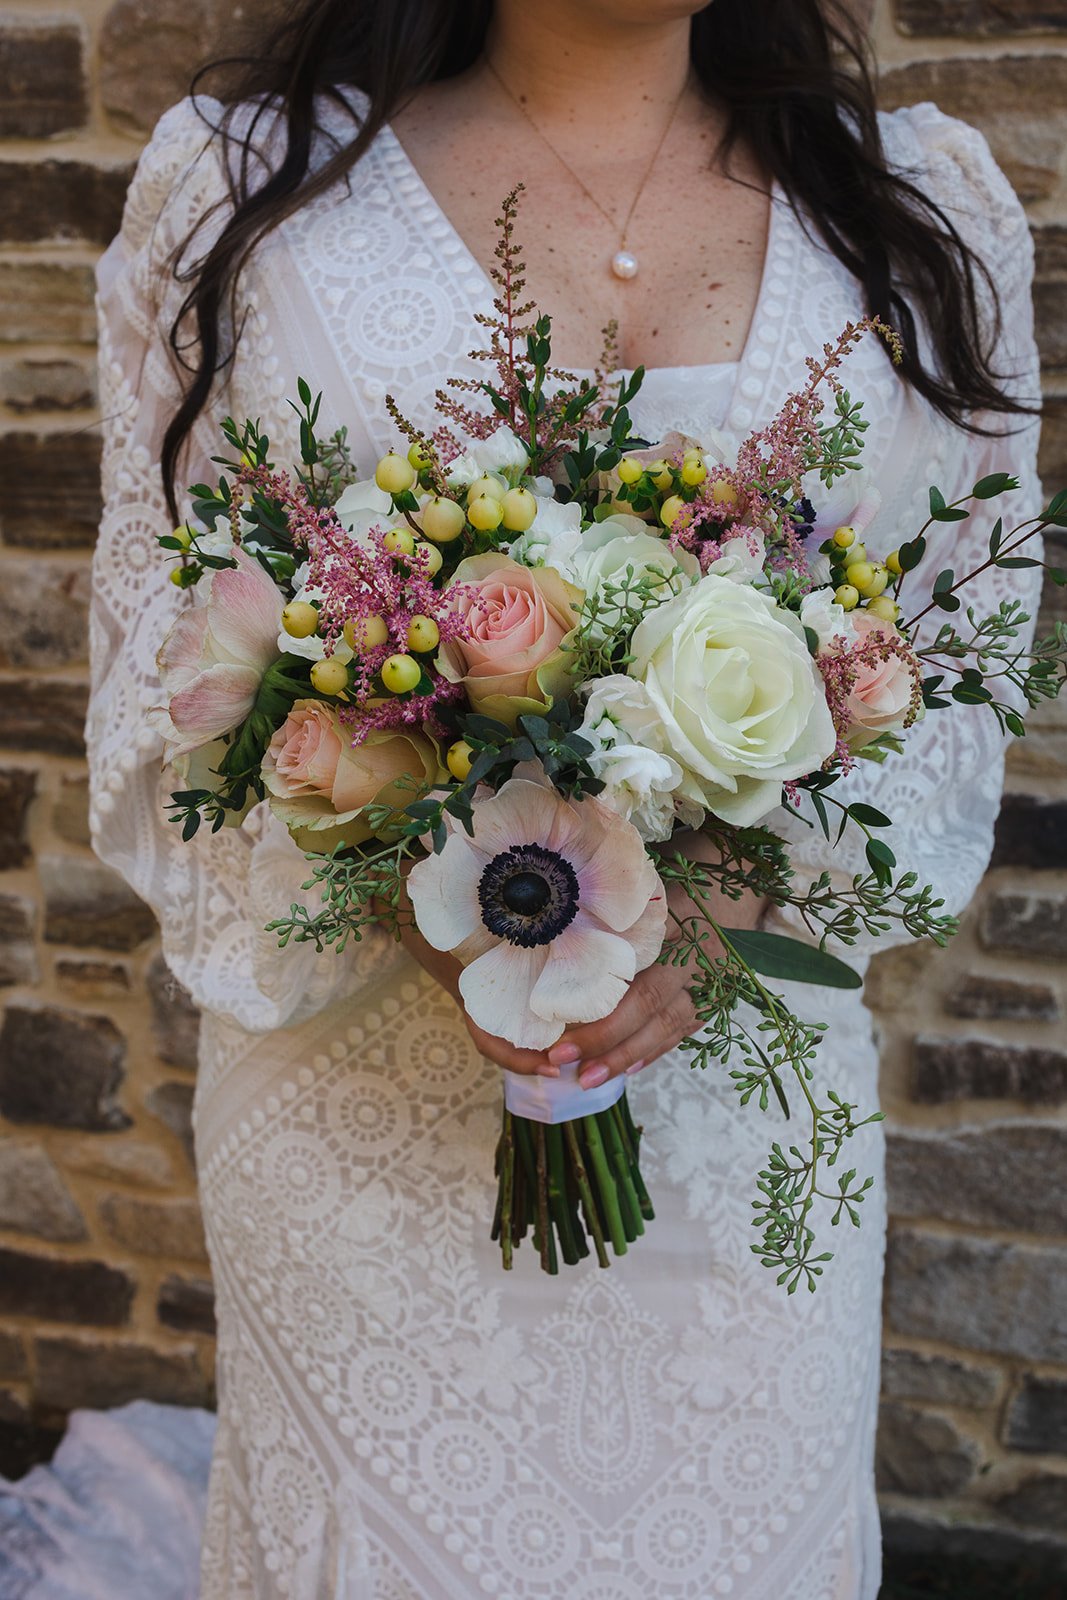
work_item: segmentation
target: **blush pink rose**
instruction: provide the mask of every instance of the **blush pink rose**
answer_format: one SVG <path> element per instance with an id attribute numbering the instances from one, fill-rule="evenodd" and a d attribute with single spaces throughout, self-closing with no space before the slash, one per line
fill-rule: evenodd
<path id="1" fill-rule="evenodd" d="M 438 665 L 446 679 L 462 684 L 473 708 L 513 726 L 523 711 L 540 710 L 569 685 L 566 656 L 560 645 L 574 628 L 584 595 L 551 567 L 528 568 L 500 554 L 488 553 L 461 561 L 454 576 L 457 612 L 467 621 L 467 637 L 442 644 Z"/>
<path id="2" fill-rule="evenodd" d="M 328 852 L 336 844 L 357 845 L 374 835 L 362 811 L 371 802 L 399 805 L 416 797 L 410 780 L 419 785 L 438 782 L 444 776 L 436 746 L 421 733 L 392 730 L 372 731 L 359 746 L 352 746 L 350 733 L 333 709 L 316 700 L 296 701 L 283 724 L 275 733 L 263 758 L 262 775 L 271 807 L 305 850 Z"/>
<path id="3" fill-rule="evenodd" d="M 914 684 L 913 670 L 909 658 L 893 650 L 880 659 L 871 652 L 870 659 L 858 658 L 856 677 L 846 703 L 850 724 L 847 741 L 854 748 L 860 748 L 880 733 L 904 729 L 911 719 Z M 849 620 L 859 645 L 879 634 L 888 639 L 902 640 L 902 636 L 892 624 L 863 610 L 858 610 L 850 614 Z"/>

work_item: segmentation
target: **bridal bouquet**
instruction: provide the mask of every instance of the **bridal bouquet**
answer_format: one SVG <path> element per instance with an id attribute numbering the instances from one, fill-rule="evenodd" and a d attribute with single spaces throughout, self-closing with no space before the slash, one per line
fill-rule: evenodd
<path id="1" fill-rule="evenodd" d="M 193 592 L 158 653 L 168 758 L 180 779 L 173 806 L 186 834 L 236 821 L 265 800 L 309 856 L 323 909 L 295 905 L 272 926 L 280 937 L 341 947 L 370 925 L 415 923 L 426 941 L 461 962 L 460 993 L 474 1023 L 517 1046 L 545 1052 L 571 1026 L 610 1015 L 636 974 L 656 962 L 685 963 L 700 1027 L 683 1045 L 695 1066 L 724 1062 L 744 1102 L 801 1104 L 811 1127 L 794 1147 L 775 1145 L 757 1180 L 755 1251 L 788 1289 L 814 1285 L 829 1255 L 815 1247 L 815 1206 L 855 1223 L 870 1180 L 839 1169 L 843 1147 L 870 1118 L 816 1083 L 820 1023 L 799 1018 L 775 987 L 776 979 L 858 988 L 861 978 L 833 952 L 896 924 L 942 944 L 954 926 L 930 888 L 896 867 L 886 814 L 833 792 L 854 763 L 897 758 L 917 718 L 980 703 L 1008 732 L 1022 733 L 1021 709 L 1059 691 L 1067 646 L 1064 630 L 1026 650 L 1017 637 L 1028 618 L 1014 601 L 990 617 L 960 610 L 970 573 L 940 572 L 930 600 L 909 610 L 909 580 L 935 528 L 1018 486 L 1003 472 L 951 505 L 933 488 L 927 526 L 890 550 L 875 534 L 879 496 L 860 463 L 866 421 L 839 377 L 847 352 L 864 334 L 896 339 L 873 319 L 850 327 L 816 359 L 773 423 L 735 448 L 721 438 L 636 440 L 627 408 L 642 380 L 581 382 L 551 366 L 550 321 L 524 302 L 511 195 L 505 204 L 484 382 L 455 381 L 437 396 L 437 427 L 425 433 L 386 402 L 402 445 L 358 478 L 342 431 L 318 437 L 319 398 L 298 382 L 301 462 L 279 471 L 258 424 L 228 422 L 219 485 L 193 487 L 191 520 L 160 542 L 178 560 L 172 579 Z M 505 1266 L 529 1229 L 545 1268 L 626 1251 L 654 1213 L 638 1167 L 639 1138 L 620 1078 L 583 1092 L 568 1068 L 558 1081 L 507 1073 L 494 1223 Z M 864 835 L 866 868 L 855 876 L 798 883 L 781 832 L 782 807 L 839 839 L 847 828 Z M 807 938 L 733 927 L 720 908 L 748 892 L 796 913 Z M 1044 525 L 1067 526 L 1067 494 L 1010 533 L 996 523 L 986 564 L 1036 565 L 1018 549 Z"/>

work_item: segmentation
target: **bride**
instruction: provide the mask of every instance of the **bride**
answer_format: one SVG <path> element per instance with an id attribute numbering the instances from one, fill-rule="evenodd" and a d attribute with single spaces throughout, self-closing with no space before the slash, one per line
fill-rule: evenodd
<path id="1" fill-rule="evenodd" d="M 383 428 L 385 392 L 420 425 L 446 376 L 480 374 L 467 352 L 482 339 L 500 198 L 522 180 L 521 230 L 530 289 L 554 318 L 555 358 L 574 371 L 593 368 L 609 318 L 618 320 L 620 362 L 651 369 L 633 410 L 643 436 L 722 430 L 736 441 L 769 420 L 821 344 L 870 309 L 898 327 L 908 354 L 898 370 L 867 340 L 847 374 L 870 422 L 867 452 L 887 529 L 916 530 L 932 482 L 952 497 L 1000 466 L 1022 476 L 1019 518 L 1037 506 L 1029 237 L 1022 211 L 979 134 L 926 105 L 878 118 L 846 14 L 807 0 L 301 0 L 233 100 L 189 99 L 165 115 L 138 166 L 120 235 L 99 265 L 106 506 L 95 573 L 90 741 L 95 846 L 158 912 L 167 960 L 204 1012 L 195 1120 L 200 1186 L 218 1298 L 219 1419 L 203 1560 L 203 1600 L 719 1600 L 875 1600 L 881 1574 L 873 1466 L 884 1220 L 881 1177 L 814 1294 L 786 1298 L 750 1251 L 752 1179 L 780 1125 L 739 1103 L 725 1073 L 692 1073 L 674 1048 L 693 1024 L 683 970 L 653 966 L 610 1019 L 578 1030 L 543 1058 L 466 1026 L 447 958 L 380 937 L 340 955 L 278 949 L 263 925 L 299 895 L 306 868 L 284 829 L 259 806 L 241 827 L 183 844 L 163 814 L 170 787 L 148 712 L 159 698 L 154 653 L 182 597 L 161 579 L 155 540 L 188 510 L 173 486 L 209 477 L 221 416 L 260 417 L 280 463 L 296 458 L 295 419 L 284 402 L 301 374 L 325 392 L 323 432 L 344 422 L 364 474 L 393 441 Z M 587 1086 L 648 1062 L 632 1086 L 658 1218 L 639 1248 L 605 1275 L 589 1265 L 548 1280 L 528 1250 L 505 1277 L 488 1233 L 501 1064 L 552 1076 L 569 1053 Z M 913 730 L 905 757 L 846 781 L 894 816 L 898 854 L 960 909 L 987 862 L 1003 759 L 991 717 L 962 713 Z M 816 1000 L 827 1023 L 822 1080 L 868 1110 L 875 1104 L 877 1059 L 867 1012 L 838 990 Z M 1030 575 L 990 570 L 974 603 L 994 608 L 1011 579 L 1025 599 Z M 799 873 L 849 864 L 798 836 Z M 977 516 L 952 536 L 959 562 L 989 534 Z M 880 1171 L 879 1133 L 865 1129 L 864 1170 Z"/>

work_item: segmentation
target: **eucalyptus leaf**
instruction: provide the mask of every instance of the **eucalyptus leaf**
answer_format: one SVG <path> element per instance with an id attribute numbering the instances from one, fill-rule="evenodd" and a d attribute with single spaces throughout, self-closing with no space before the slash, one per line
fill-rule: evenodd
<path id="1" fill-rule="evenodd" d="M 862 977 L 843 961 L 816 947 L 790 937 L 753 930 L 720 927 L 720 932 L 724 940 L 752 969 L 775 979 L 802 982 L 843 989 L 858 989 L 862 987 Z"/>

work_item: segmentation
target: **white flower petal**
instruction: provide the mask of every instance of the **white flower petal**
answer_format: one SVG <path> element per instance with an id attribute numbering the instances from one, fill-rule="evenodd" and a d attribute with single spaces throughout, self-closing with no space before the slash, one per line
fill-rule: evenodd
<path id="1" fill-rule="evenodd" d="M 483 928 L 478 893 L 484 863 L 461 834 L 453 832 L 447 840 L 441 852 L 430 855 L 412 868 L 407 881 L 408 893 L 413 905 L 419 930 L 430 945 L 439 950 L 452 951 Z"/>
<path id="2" fill-rule="evenodd" d="M 501 940 L 494 948 L 465 967 L 459 979 L 459 988 L 469 1016 L 482 1029 L 520 1048 L 542 1049 L 555 1042 L 563 1032 L 564 1023 L 534 1015 L 530 1007 L 530 998 L 548 958 L 549 945 L 526 949 Z"/>
<path id="3" fill-rule="evenodd" d="M 547 946 L 548 958 L 532 992 L 530 1004 L 538 1016 L 565 1024 L 594 1021 L 610 1015 L 623 997 L 637 970 L 634 946 L 624 938 L 601 928 L 579 914 L 568 928 Z"/>

